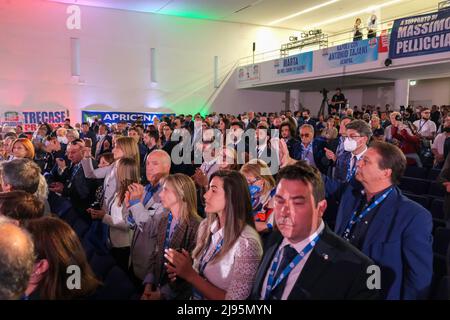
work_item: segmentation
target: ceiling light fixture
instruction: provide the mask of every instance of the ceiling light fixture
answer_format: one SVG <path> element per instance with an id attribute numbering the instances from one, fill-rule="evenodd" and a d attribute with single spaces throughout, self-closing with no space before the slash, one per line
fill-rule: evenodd
<path id="1" fill-rule="evenodd" d="M 285 17 L 280 19 L 275 20 L 269 23 L 268 25 L 271 26 L 279 23 L 293 18 L 313 11 L 324 7 L 340 1 L 341 0 L 332 0 L 321 4 L 308 8 L 298 12 Z"/>
<path id="2" fill-rule="evenodd" d="M 396 4 L 405 0 L 393 0 L 377 5 L 372 5 L 362 10 L 360 10 L 353 12 L 334 18 L 315 24 L 308 29 L 313 29 L 318 27 L 336 22 L 342 20 L 355 16 L 366 13 L 370 13 L 378 9 Z"/>

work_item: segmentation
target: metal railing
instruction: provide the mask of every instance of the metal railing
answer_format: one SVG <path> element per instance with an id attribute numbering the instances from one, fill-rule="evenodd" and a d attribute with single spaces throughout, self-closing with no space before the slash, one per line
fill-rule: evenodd
<path id="1" fill-rule="evenodd" d="M 318 45 L 315 46 L 303 47 L 293 50 L 289 50 L 288 55 L 283 49 L 283 45 L 281 49 L 276 49 L 241 58 L 238 61 L 238 66 L 242 66 L 257 63 L 278 59 L 297 54 L 305 52 L 315 51 L 322 48 Z M 351 28 L 328 36 L 328 47 L 331 47 L 346 43 L 353 42 L 353 28 Z M 381 31 L 387 30 L 386 31 L 389 36 L 392 28 L 388 26 L 396 20 L 402 18 L 410 16 L 432 13 L 437 11 L 437 7 L 433 9 L 416 11 L 387 20 L 381 22 L 379 25 L 383 25 L 387 27 L 385 28 L 381 27 Z M 359 29 L 367 32 L 367 27 Z"/>

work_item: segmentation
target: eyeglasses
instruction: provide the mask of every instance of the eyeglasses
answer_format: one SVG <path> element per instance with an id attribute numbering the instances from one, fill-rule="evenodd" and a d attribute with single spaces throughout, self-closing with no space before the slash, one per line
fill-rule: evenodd
<path id="1" fill-rule="evenodd" d="M 300 134 L 300 137 L 310 137 L 310 134 Z"/>

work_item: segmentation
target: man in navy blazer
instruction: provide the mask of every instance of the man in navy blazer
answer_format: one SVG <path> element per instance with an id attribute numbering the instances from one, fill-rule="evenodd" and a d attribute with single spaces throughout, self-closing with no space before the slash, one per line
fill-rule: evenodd
<path id="1" fill-rule="evenodd" d="M 433 273 L 432 228 L 432 217 L 428 210 L 404 196 L 400 190 L 396 187 L 406 167 L 406 158 L 398 147 L 384 142 L 378 142 L 371 145 L 358 165 L 355 177 L 347 184 L 338 183 L 325 177 L 327 196 L 333 195 L 340 199 L 335 229 L 335 233 L 342 236 L 372 259 L 381 267 L 381 289 L 383 298 L 392 300 L 403 299 L 427 299 Z"/>
<path id="2" fill-rule="evenodd" d="M 325 153 L 326 141 L 322 140 L 319 138 L 314 139 L 314 126 L 307 124 L 305 124 L 300 127 L 299 134 L 301 141 L 300 147 L 295 149 L 293 152 L 293 158 L 297 160 L 304 160 L 309 164 L 313 166 L 318 168 L 321 173 L 326 174 L 328 169 L 329 160 L 326 158 Z"/>
<path id="3" fill-rule="evenodd" d="M 279 173 L 279 181 L 274 199 L 274 213 L 278 229 L 272 233 L 267 242 L 263 258 L 258 270 L 250 298 L 254 300 L 285 300 L 350 299 L 377 299 L 380 291 L 373 287 L 368 285 L 370 276 L 369 269 L 374 267 L 373 262 L 350 244 L 338 236 L 327 227 L 322 220 L 322 216 L 327 205 L 323 183 L 318 169 L 307 165 L 304 161 L 300 161 L 294 165 L 284 167 Z"/>

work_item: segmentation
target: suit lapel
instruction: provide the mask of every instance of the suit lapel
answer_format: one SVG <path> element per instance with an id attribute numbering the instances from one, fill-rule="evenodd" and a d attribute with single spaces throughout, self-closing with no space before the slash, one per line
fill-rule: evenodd
<path id="1" fill-rule="evenodd" d="M 361 190 L 357 188 L 354 188 L 350 183 L 345 191 L 343 196 L 340 201 L 338 216 L 340 216 L 343 218 L 338 219 L 337 224 L 336 233 L 341 236 L 349 222 L 351 218 L 353 213 L 357 206 L 361 196 L 360 194 Z M 350 190 L 347 189 L 350 188 Z"/>
<path id="2" fill-rule="evenodd" d="M 258 270 L 258 274 L 257 274 L 256 278 L 257 288 L 255 293 L 254 291 L 255 299 L 259 299 L 261 294 L 262 287 L 268 270 L 275 254 L 283 238 L 280 232 L 277 231 L 273 236 L 274 238 L 273 242 L 263 255 L 263 259 Z"/>
<path id="3" fill-rule="evenodd" d="M 382 241 L 379 236 L 385 234 L 379 231 L 386 228 L 387 230 L 387 226 L 391 225 L 390 221 L 392 220 L 395 210 L 397 206 L 397 202 L 399 194 L 397 188 L 395 188 L 384 201 L 380 204 L 375 216 L 372 221 L 368 229 L 363 246 L 362 251 L 366 253 L 366 249 L 372 245 L 376 241 Z"/>

